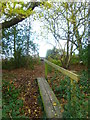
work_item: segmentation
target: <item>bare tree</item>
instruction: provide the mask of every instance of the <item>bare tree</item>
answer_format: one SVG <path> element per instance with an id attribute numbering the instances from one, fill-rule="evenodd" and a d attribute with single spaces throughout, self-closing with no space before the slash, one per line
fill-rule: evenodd
<path id="1" fill-rule="evenodd" d="M 63 56 L 62 56 L 63 58 L 60 57 L 60 61 L 62 62 L 63 67 L 68 67 L 71 59 L 72 53 L 77 49 L 79 52 L 80 53 L 82 49 L 83 43 L 83 39 L 85 35 L 86 29 L 87 31 L 88 16 L 88 12 L 87 3 L 76 3 L 72 2 L 70 3 L 67 2 L 63 3 L 52 3 L 52 7 L 53 6 L 50 10 L 46 10 L 43 8 L 40 10 L 44 11 L 43 16 L 43 21 L 47 21 L 43 23 L 49 31 L 50 32 L 51 32 L 54 37 L 56 42 L 58 45 L 60 50 L 62 50 Z M 66 40 L 67 42 L 65 48 L 66 49 L 62 49 L 62 47 L 60 43 L 60 40 Z M 76 46 L 76 49 L 73 48 L 73 46 Z M 65 53 L 66 50 L 66 55 Z"/>

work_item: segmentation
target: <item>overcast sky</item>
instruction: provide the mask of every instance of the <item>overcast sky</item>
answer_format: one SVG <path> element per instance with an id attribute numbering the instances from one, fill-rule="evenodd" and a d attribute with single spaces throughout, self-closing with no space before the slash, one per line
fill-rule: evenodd
<path id="1" fill-rule="evenodd" d="M 55 42 L 52 34 L 49 33 L 45 35 L 48 35 L 44 37 L 45 36 L 40 36 L 41 31 L 44 35 L 45 31 L 46 33 L 45 29 L 41 29 L 41 25 L 42 27 L 43 25 L 40 21 L 36 20 L 35 19 L 32 23 L 32 28 L 34 32 L 35 30 L 38 35 L 39 33 L 38 40 L 37 38 L 33 41 L 39 45 L 39 53 L 40 57 L 45 57 L 46 55 L 47 50 L 49 49 L 53 49 L 53 45 L 55 45 Z M 66 42 L 65 40 L 63 41 L 64 40 L 60 40 L 60 42 L 62 46 L 63 49 L 64 47 L 64 46 Z"/>

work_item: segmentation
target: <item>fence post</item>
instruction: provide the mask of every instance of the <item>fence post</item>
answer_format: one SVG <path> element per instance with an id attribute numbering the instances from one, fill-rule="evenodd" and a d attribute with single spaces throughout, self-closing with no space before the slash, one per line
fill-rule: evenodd
<path id="1" fill-rule="evenodd" d="M 77 107 L 76 104 L 77 101 L 76 96 L 76 80 L 74 84 L 74 81 L 75 80 L 71 79 L 71 101 L 73 102 L 71 102 L 73 106 L 74 103 L 75 107 Z M 76 110 L 75 113 L 76 115 Z"/>
<path id="2" fill-rule="evenodd" d="M 76 91 L 76 80 L 74 84 L 74 80 L 72 79 L 71 79 L 71 83 L 72 91 L 71 89 L 72 95 L 75 99 L 76 97 L 75 93 Z"/>
<path id="3" fill-rule="evenodd" d="M 48 67 L 47 63 L 45 61 L 45 79 L 47 79 Z"/>

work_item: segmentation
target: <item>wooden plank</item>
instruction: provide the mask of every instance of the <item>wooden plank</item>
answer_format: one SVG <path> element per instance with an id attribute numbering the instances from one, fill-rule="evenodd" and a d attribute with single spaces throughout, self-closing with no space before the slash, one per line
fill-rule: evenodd
<path id="1" fill-rule="evenodd" d="M 38 83 L 40 91 L 40 92 L 42 99 L 44 107 L 47 117 L 48 118 L 61 118 L 62 116 L 60 112 L 61 108 L 59 103 L 57 99 L 52 90 L 47 82 L 44 78 L 37 78 Z M 57 105 L 54 105 L 55 104 Z"/>
<path id="2" fill-rule="evenodd" d="M 55 111 L 55 117 L 58 118 L 62 118 L 61 109 L 61 108 L 60 104 L 55 95 L 48 83 L 45 79 L 44 79 L 43 78 L 45 86 L 47 90 L 47 92 L 50 98 L 50 100 L 52 104 Z"/>
<path id="3" fill-rule="evenodd" d="M 77 82 L 79 81 L 79 75 L 76 74 L 70 71 L 63 68 L 59 66 L 54 64 L 55 63 L 52 63 L 49 61 L 45 59 L 44 60 L 45 62 L 53 67 L 57 70 L 64 74 L 65 75 L 66 75 Z"/>
<path id="4" fill-rule="evenodd" d="M 42 80 L 44 79 L 40 78 L 37 78 L 40 91 L 40 93 L 43 103 L 46 114 L 48 118 L 53 118 L 53 117 L 55 113 L 53 110 L 53 107 L 50 101 L 46 90 Z"/>

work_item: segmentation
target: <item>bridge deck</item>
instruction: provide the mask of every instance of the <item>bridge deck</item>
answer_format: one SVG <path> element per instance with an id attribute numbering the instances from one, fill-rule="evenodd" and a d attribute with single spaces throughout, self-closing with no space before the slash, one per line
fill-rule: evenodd
<path id="1" fill-rule="evenodd" d="M 43 102 L 45 113 L 46 111 L 47 118 L 62 118 L 62 115 L 60 111 L 61 111 L 61 109 L 60 104 L 55 95 L 50 87 L 48 83 L 45 79 L 46 78 L 37 78 L 38 84 L 40 91 L 41 97 Z"/>

